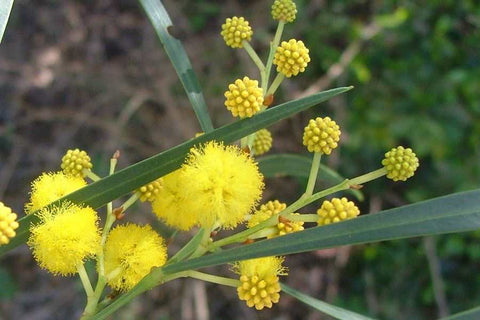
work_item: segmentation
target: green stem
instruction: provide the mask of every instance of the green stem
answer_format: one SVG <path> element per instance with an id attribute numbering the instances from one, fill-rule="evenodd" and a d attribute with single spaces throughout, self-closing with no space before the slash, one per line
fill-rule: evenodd
<path id="1" fill-rule="evenodd" d="M 241 284 L 240 280 L 223 277 L 213 275 L 204 273 L 194 270 L 190 270 L 186 271 L 180 272 L 174 274 L 166 275 L 162 278 L 162 284 L 179 278 L 184 278 L 189 277 L 197 279 L 204 281 L 218 284 L 233 287 L 237 287 Z"/>
<path id="2" fill-rule="evenodd" d="M 360 185 L 370 181 L 374 180 L 387 174 L 387 171 L 384 167 L 368 173 L 349 180 L 351 186 L 352 185 Z"/>
<path id="3" fill-rule="evenodd" d="M 134 192 L 123 204 L 121 207 L 122 208 L 122 212 L 124 212 L 140 198 L 140 193 L 138 192 Z"/>
<path id="4" fill-rule="evenodd" d="M 284 79 L 285 77 L 282 73 L 278 73 L 271 85 L 266 94 L 264 95 L 267 96 L 271 94 L 273 95 L 280 85 Z"/>
<path id="5" fill-rule="evenodd" d="M 207 252 L 208 250 L 209 244 L 208 246 L 210 239 L 210 235 L 212 228 L 205 228 L 205 231 L 200 242 L 200 244 L 195 251 L 190 257 L 191 258 L 193 258 L 201 256 Z"/>
<path id="6" fill-rule="evenodd" d="M 315 152 L 312 161 L 311 168 L 305 193 L 307 197 L 308 196 L 312 196 L 313 192 L 317 178 L 319 168 L 321 159 L 322 153 L 318 152 Z"/>
<path id="7" fill-rule="evenodd" d="M 265 82 L 265 67 L 263 63 L 257 54 L 248 41 L 244 40 L 242 42 L 244 48 L 258 68 L 260 73 L 261 79 L 262 89 Z"/>
<path id="8" fill-rule="evenodd" d="M 96 181 L 101 180 L 101 177 L 100 177 L 93 172 L 89 169 L 83 169 L 82 172 L 85 176 L 89 178 L 93 181 L 95 182 Z"/>
<path id="9" fill-rule="evenodd" d="M 94 294 L 92 285 L 91 284 L 90 280 L 86 271 L 84 264 L 80 264 L 77 266 L 77 270 L 81 281 L 86 293 L 88 298 L 90 298 Z"/>
<path id="10" fill-rule="evenodd" d="M 271 71 L 276 50 L 279 45 L 284 28 L 285 24 L 285 21 L 279 21 L 275 35 L 270 47 L 269 55 L 267 60 L 266 71 L 265 77 L 267 82 L 264 88 L 263 86 L 261 87 L 265 90 L 263 91 L 266 92 L 268 86 L 268 82 L 270 78 Z"/>

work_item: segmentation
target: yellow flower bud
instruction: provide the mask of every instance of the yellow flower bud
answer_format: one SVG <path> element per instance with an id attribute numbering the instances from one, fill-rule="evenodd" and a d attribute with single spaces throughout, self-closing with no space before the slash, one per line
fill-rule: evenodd
<path id="1" fill-rule="evenodd" d="M 404 181 L 413 176 L 415 172 L 419 165 L 419 161 L 415 154 L 411 148 L 405 148 L 401 146 L 392 149 L 384 155 L 386 157 L 382 160 L 382 164 L 387 171 L 387 177 L 395 181 L 399 180 Z"/>
<path id="2" fill-rule="evenodd" d="M 304 71 L 310 61 L 309 52 L 302 41 L 298 41 L 294 39 L 290 39 L 288 42 L 282 41 L 281 45 L 277 49 L 274 58 L 273 62 L 277 67 L 277 72 L 284 74 L 287 77 L 295 76 Z"/>
<path id="3" fill-rule="evenodd" d="M 9 243 L 11 238 L 15 237 L 16 234 L 15 229 L 17 229 L 19 225 L 17 221 L 17 215 L 12 212 L 11 208 L 7 207 L 0 201 L 0 245 L 7 244 Z"/>
<path id="4" fill-rule="evenodd" d="M 273 140 L 270 131 L 266 129 L 262 129 L 256 132 L 255 138 L 253 142 L 253 150 L 255 155 L 261 155 L 267 152 L 271 149 Z"/>
<path id="5" fill-rule="evenodd" d="M 315 119 L 311 119 L 307 125 L 304 130 L 303 141 L 303 145 L 306 146 L 309 152 L 320 152 L 324 154 L 329 155 L 333 149 L 334 149 L 338 146 L 338 142 L 341 134 L 340 127 L 329 117 L 322 118 L 318 117 Z"/>
<path id="6" fill-rule="evenodd" d="M 68 150 L 66 154 L 62 158 L 61 168 L 66 175 L 71 175 L 71 176 L 84 178 L 85 176 L 84 170 L 91 170 L 92 166 L 91 160 L 89 156 L 85 151 L 77 149 L 72 150 Z"/>
<path id="7" fill-rule="evenodd" d="M 245 20 L 244 17 L 237 17 L 235 16 L 231 18 L 227 18 L 225 23 L 222 25 L 222 29 L 221 34 L 225 41 L 227 45 L 233 48 L 243 48 L 242 40 L 250 41 L 253 33 L 248 21 Z"/>
<path id="8" fill-rule="evenodd" d="M 140 200 L 143 202 L 148 200 L 149 202 L 153 202 L 156 198 L 156 196 L 159 192 L 162 186 L 163 179 L 161 178 L 158 179 L 139 188 L 137 191 L 140 196 Z"/>
<path id="9" fill-rule="evenodd" d="M 297 11 L 296 6 L 296 4 L 291 0 L 275 0 L 272 6 L 272 8 L 271 13 L 274 20 L 281 20 L 287 22 L 292 22 L 295 20 Z"/>
<path id="10" fill-rule="evenodd" d="M 235 117 L 239 116 L 240 118 L 251 117 L 259 111 L 260 111 L 263 101 L 263 90 L 259 88 L 257 80 L 252 80 L 245 76 L 243 79 L 237 79 L 234 83 L 230 84 L 224 95 L 226 99 L 225 105 L 232 114 Z"/>
<path id="11" fill-rule="evenodd" d="M 317 214 L 319 215 L 319 219 L 316 223 L 320 226 L 342 221 L 350 219 L 357 217 L 360 213 L 359 209 L 355 205 L 352 201 L 348 201 L 345 197 L 340 198 L 342 199 L 336 198 L 332 199 L 332 201 L 324 201 L 320 209 L 317 210 Z"/>

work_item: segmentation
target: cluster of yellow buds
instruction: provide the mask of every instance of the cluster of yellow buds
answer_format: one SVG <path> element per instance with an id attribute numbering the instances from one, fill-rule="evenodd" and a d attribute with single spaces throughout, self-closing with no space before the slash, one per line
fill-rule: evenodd
<path id="1" fill-rule="evenodd" d="M 419 165 L 419 161 L 415 154 L 411 148 L 405 148 L 401 146 L 392 149 L 385 154 L 385 157 L 382 161 L 382 166 L 383 164 L 387 171 L 387 177 L 395 181 L 399 180 L 404 181 L 413 176 L 415 172 Z"/>
<path id="2" fill-rule="evenodd" d="M 291 39 L 288 41 L 282 41 L 281 45 L 277 49 L 274 58 L 273 62 L 277 67 L 277 71 L 281 73 L 288 78 L 295 76 L 302 72 L 304 72 L 307 66 L 310 61 L 309 50 L 302 41 L 298 41 L 295 39 Z"/>
<path id="3" fill-rule="evenodd" d="M 348 201 L 345 197 L 340 198 L 342 199 L 336 198 L 332 199 L 332 201 L 325 200 L 321 207 L 317 212 L 318 216 L 319 216 L 318 225 L 325 225 L 342 221 L 354 218 L 358 216 L 360 212 L 359 210 L 352 201 Z"/>
<path id="4" fill-rule="evenodd" d="M 0 245 L 8 244 L 11 238 L 15 237 L 16 234 L 15 229 L 17 229 L 19 225 L 17 221 L 17 215 L 12 212 L 11 208 L 7 207 L 0 201 Z"/>
<path id="5" fill-rule="evenodd" d="M 274 20 L 278 20 L 286 22 L 292 22 L 295 20 L 297 11 L 296 6 L 296 4 L 291 0 L 275 0 L 272 6 L 271 13 Z"/>
<path id="6" fill-rule="evenodd" d="M 267 152 L 271 149 L 273 140 L 272 135 L 270 131 L 266 129 L 261 129 L 255 134 L 255 138 L 252 146 L 255 155 L 261 155 Z"/>
<path id="7" fill-rule="evenodd" d="M 85 151 L 77 149 L 72 150 L 68 150 L 66 154 L 62 158 L 61 168 L 66 175 L 70 175 L 74 177 L 82 177 L 82 178 L 86 176 L 85 170 L 89 170 L 93 167 L 91 160 L 89 156 Z"/>
<path id="8" fill-rule="evenodd" d="M 303 140 L 303 145 L 306 146 L 309 152 L 320 152 L 324 154 L 329 155 L 333 149 L 334 149 L 338 146 L 338 142 L 341 134 L 340 127 L 329 117 L 322 118 L 318 117 L 315 119 L 311 119 L 308 124 L 304 131 Z"/>
<path id="9" fill-rule="evenodd" d="M 246 21 L 244 17 L 235 17 L 225 19 L 227 21 L 222 25 L 222 29 L 221 33 L 227 45 L 233 48 L 243 48 L 243 41 L 250 41 L 253 33 L 248 21 Z"/>
<path id="10" fill-rule="evenodd" d="M 252 80 L 245 76 L 243 79 L 238 79 L 233 83 L 228 86 L 228 90 L 224 94 L 226 99 L 225 104 L 227 108 L 235 117 L 239 116 L 240 118 L 251 117 L 259 111 L 260 111 L 263 101 L 263 92 L 261 88 L 259 88 L 257 80 Z"/>
<path id="11" fill-rule="evenodd" d="M 153 202 L 156 198 L 158 193 L 159 193 L 162 186 L 163 180 L 162 178 L 159 178 L 143 186 L 136 190 L 139 195 L 140 199 L 142 202 L 146 201 Z"/>

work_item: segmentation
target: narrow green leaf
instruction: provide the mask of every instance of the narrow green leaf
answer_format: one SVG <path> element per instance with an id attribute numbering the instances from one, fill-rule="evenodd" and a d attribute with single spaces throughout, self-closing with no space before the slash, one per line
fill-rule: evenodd
<path id="1" fill-rule="evenodd" d="M 480 319 L 480 306 L 475 308 L 471 309 L 443 318 L 439 319 L 442 320 L 467 320 Z"/>
<path id="2" fill-rule="evenodd" d="M 0 42 L 1 44 L 6 27 L 10 14 L 14 1 L 15 0 L 2 0 L 2 2 L 0 5 Z"/>
<path id="3" fill-rule="evenodd" d="M 139 0 L 162 43 L 167 54 L 170 59 L 185 90 L 202 129 L 205 133 L 213 131 L 213 126 L 207 108 L 200 84 L 187 55 L 180 41 L 172 35 L 174 26 L 168 14 L 161 1 L 157 0 Z"/>
<path id="4" fill-rule="evenodd" d="M 388 210 L 373 214 L 364 215 L 354 219 L 319 227 L 314 227 L 298 232 L 271 239 L 256 242 L 251 244 L 230 249 L 186 261 L 179 264 L 172 264 L 163 268 L 164 273 L 171 273 L 210 266 L 228 263 L 235 261 L 265 256 L 284 255 L 341 246 L 429 235 L 469 231 L 480 228 L 480 188 L 472 191 L 454 194 Z"/>
<path id="5" fill-rule="evenodd" d="M 95 319 L 104 319 L 136 296 L 148 289 L 150 284 L 155 282 L 161 275 L 229 263 L 236 261 L 267 256 L 278 256 L 341 246 L 438 234 L 468 231 L 480 228 L 480 189 L 449 195 L 397 208 L 363 216 L 350 220 L 321 227 L 317 227 L 271 239 L 265 240 L 200 257 L 178 263 L 169 264 L 162 268 L 156 268 L 148 275 L 131 291 L 122 295 L 109 306 L 99 312 Z"/>
<path id="6" fill-rule="evenodd" d="M 275 177 L 292 176 L 304 178 L 308 178 L 310 173 L 310 169 L 312 161 L 312 157 L 310 156 L 291 154 L 276 154 L 258 158 L 257 160 L 261 171 L 265 177 Z M 319 172 L 316 180 L 320 182 L 325 181 L 331 184 L 337 184 L 345 180 L 345 178 L 326 166 L 321 164 Z M 347 191 L 356 197 L 360 202 L 364 199 L 363 195 L 360 191 L 351 189 Z"/>
<path id="7" fill-rule="evenodd" d="M 75 203 L 85 204 L 94 208 L 98 208 L 146 184 L 179 168 L 191 147 L 212 140 L 222 141 L 228 144 L 279 121 L 351 89 L 353 87 L 343 87 L 322 92 L 303 98 L 285 103 L 270 109 L 251 118 L 240 120 L 222 127 L 179 145 L 128 167 L 89 185 L 57 201 L 69 200 Z M 30 224 L 38 219 L 34 213 L 19 220 L 20 226 L 17 230 L 17 235 L 9 244 L 0 246 L 0 255 L 25 242 L 28 237 Z"/>
<path id="8" fill-rule="evenodd" d="M 200 243 L 205 232 L 205 229 L 201 228 L 197 234 L 168 261 L 169 264 L 182 261 L 183 260 L 188 257 L 196 250 Z"/>
<path id="9" fill-rule="evenodd" d="M 294 289 L 283 283 L 281 284 L 282 291 L 286 293 L 317 310 L 329 315 L 337 319 L 344 320 L 344 319 L 355 320 L 373 320 L 373 319 L 359 314 L 327 303 L 300 292 Z"/>

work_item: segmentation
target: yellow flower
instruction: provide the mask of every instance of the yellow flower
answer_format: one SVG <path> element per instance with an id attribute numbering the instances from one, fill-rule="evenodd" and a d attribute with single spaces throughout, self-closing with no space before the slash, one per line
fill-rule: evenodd
<path id="1" fill-rule="evenodd" d="M 163 177 L 163 185 L 157 194 L 152 204 L 152 208 L 157 217 L 165 221 L 167 225 L 171 226 L 180 230 L 188 230 L 197 225 L 200 218 L 190 207 L 195 205 L 194 199 L 187 199 L 184 190 L 185 180 L 182 179 L 182 169 L 179 169 Z"/>
<path id="2" fill-rule="evenodd" d="M 225 23 L 222 25 L 222 29 L 221 34 L 223 38 L 227 45 L 233 48 L 243 48 L 242 40 L 250 41 L 253 34 L 251 27 L 249 26 L 249 22 L 244 19 L 244 17 L 237 17 L 235 16 L 231 18 L 227 18 Z"/>
<path id="3" fill-rule="evenodd" d="M 31 213 L 69 194 L 85 186 L 86 184 L 85 179 L 78 177 L 68 176 L 61 172 L 57 172 L 55 173 L 44 173 L 32 182 L 32 190 L 30 194 L 30 203 L 25 204 L 25 210 L 27 214 Z"/>
<path id="4" fill-rule="evenodd" d="M 310 61 L 309 52 L 302 41 L 298 41 L 294 39 L 290 39 L 288 42 L 282 41 L 281 45 L 277 49 L 274 58 L 273 62 L 277 67 L 277 72 L 284 74 L 287 77 L 296 76 L 299 72 L 304 72 L 307 65 Z"/>
<path id="5" fill-rule="evenodd" d="M 340 198 L 333 198 L 332 201 L 324 201 L 320 209 L 317 210 L 317 214 L 319 215 L 319 219 L 317 223 L 319 226 L 342 221 L 345 220 L 352 219 L 358 216 L 360 212 L 359 210 L 352 201 L 348 201 L 345 197 Z"/>
<path id="6" fill-rule="evenodd" d="M 62 158 L 61 168 L 66 175 L 71 175 L 71 176 L 84 178 L 86 174 L 83 172 L 86 170 L 91 170 L 92 166 L 91 160 L 89 156 L 85 151 L 77 149 L 72 150 L 68 150 L 66 154 Z"/>
<path id="7" fill-rule="evenodd" d="M 233 265 L 233 271 L 240 275 L 241 285 L 236 289 L 240 300 L 246 301 L 247 306 L 254 307 L 258 310 L 262 310 L 264 307 L 271 308 L 273 304 L 279 302 L 281 288 L 280 287 L 278 275 L 287 275 L 288 269 L 282 266 L 284 259 L 283 257 L 263 257 L 265 258 L 260 258 L 242 261 L 238 262 Z"/>
<path id="8" fill-rule="evenodd" d="M 156 199 L 152 204 L 153 210 L 158 217 L 164 219 L 167 224 L 182 230 L 187 230 L 196 225 L 207 228 L 211 228 L 216 225 L 226 228 L 233 228 L 243 221 L 245 217 L 254 207 L 261 197 L 263 188 L 263 177 L 260 173 L 256 164 L 248 155 L 235 146 L 225 146 L 212 140 L 201 147 L 192 148 L 182 168 L 164 177 L 164 184 Z"/>
<path id="9" fill-rule="evenodd" d="M 233 228 L 243 221 L 245 217 L 254 207 L 261 197 L 263 188 L 263 177 L 259 170 L 257 165 L 250 156 L 243 152 L 237 146 L 225 146 L 219 143 L 211 141 L 200 148 L 196 148 L 191 151 L 186 163 L 182 168 L 183 187 L 186 197 L 193 203 L 189 208 L 198 218 L 197 224 L 204 227 L 211 227 L 214 223 L 227 228 Z"/>
<path id="10" fill-rule="evenodd" d="M 295 19 L 297 11 L 296 6 L 296 4 L 291 0 L 275 0 L 272 6 L 272 8 L 271 13 L 274 20 L 281 20 L 287 22 L 293 22 Z"/>
<path id="11" fill-rule="evenodd" d="M 273 140 L 270 131 L 266 129 L 262 129 L 258 131 L 257 130 L 253 144 L 253 150 L 255 155 L 261 155 L 267 152 L 271 149 Z"/>
<path id="12" fill-rule="evenodd" d="M 84 260 L 95 255 L 100 249 L 100 244 L 101 238 L 98 223 L 99 219 L 95 211 L 89 207 L 82 207 L 69 203 L 64 203 L 57 207 L 42 209 L 39 213 L 40 223 L 33 225 L 30 229 L 31 234 L 27 243 L 33 252 L 34 257 L 41 268 L 45 269 L 54 274 L 67 275 L 75 274 L 77 271 L 77 266 L 83 264 Z"/>
<path id="13" fill-rule="evenodd" d="M 167 259 L 167 249 L 165 245 L 165 241 L 148 225 L 144 226 L 140 226 L 133 224 L 119 225 L 109 233 L 105 246 L 104 266 L 108 284 L 117 291 L 127 291 L 134 287 L 138 282 L 150 272 L 151 268 L 164 265 Z"/>
<path id="14" fill-rule="evenodd" d="M 419 161 L 415 154 L 411 148 L 405 148 L 401 146 L 391 149 L 391 150 L 385 154 L 385 159 L 382 160 L 382 164 L 387 171 L 387 177 L 395 181 L 399 180 L 404 181 L 413 176 L 415 172 L 419 165 Z"/>
<path id="15" fill-rule="evenodd" d="M 304 130 L 303 141 L 303 145 L 306 146 L 309 152 L 320 152 L 329 155 L 333 149 L 334 149 L 338 146 L 338 142 L 340 138 L 341 133 L 340 128 L 336 123 L 328 117 L 322 118 L 318 117 L 315 119 L 311 119 L 307 125 Z"/>
<path id="16" fill-rule="evenodd" d="M 282 203 L 277 200 L 269 201 L 259 207 L 261 208 L 253 214 L 248 222 L 248 227 L 251 228 L 268 219 L 273 216 L 278 214 L 282 211 L 287 207 L 285 203 Z M 282 220 L 280 220 L 274 229 L 272 233 L 267 236 L 268 238 L 272 238 L 294 232 L 303 230 L 303 222 L 297 222 Z"/>
<path id="17" fill-rule="evenodd" d="M 224 93 L 225 99 L 226 97 L 225 105 L 232 114 L 235 117 L 239 116 L 240 118 L 251 117 L 259 111 L 260 111 L 263 101 L 263 90 L 259 88 L 257 80 L 250 80 L 247 76 L 242 79 L 238 79 L 233 83 L 229 85 L 228 90 Z"/>
<path id="18" fill-rule="evenodd" d="M 138 193 L 142 202 L 147 201 L 151 202 L 155 200 L 157 195 L 162 187 L 162 183 L 163 179 L 159 177 L 159 179 L 152 181 L 152 182 L 137 189 L 137 193 Z"/>
<path id="19" fill-rule="evenodd" d="M 15 229 L 17 229 L 19 225 L 17 221 L 16 222 L 17 216 L 15 213 L 12 213 L 12 210 L 1 202 L 0 203 L 0 245 L 8 244 L 11 238 L 15 237 L 16 233 L 15 234 Z"/>

